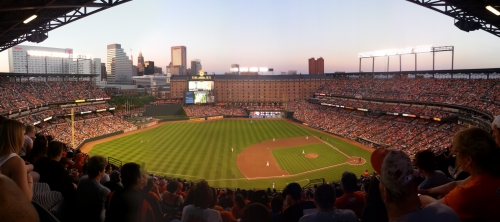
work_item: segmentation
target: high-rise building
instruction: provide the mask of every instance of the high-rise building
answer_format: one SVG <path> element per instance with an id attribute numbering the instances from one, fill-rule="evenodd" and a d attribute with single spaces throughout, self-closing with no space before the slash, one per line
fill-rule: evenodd
<path id="1" fill-rule="evenodd" d="M 321 57 L 317 59 L 311 58 L 308 60 L 309 66 L 309 75 L 315 75 L 324 74 L 324 59 Z"/>
<path id="2" fill-rule="evenodd" d="M 190 75 L 195 76 L 193 75 L 198 75 L 199 71 L 203 69 L 202 68 L 201 61 L 197 59 L 193 60 L 192 59 L 191 64 Z"/>
<path id="3" fill-rule="evenodd" d="M 185 71 L 187 67 L 187 62 L 186 47 L 184 46 L 175 46 L 171 47 L 171 71 L 173 75 L 186 75 Z"/>
<path id="4" fill-rule="evenodd" d="M 163 74 L 162 68 L 160 67 L 154 66 L 154 74 Z"/>
<path id="5" fill-rule="evenodd" d="M 154 67 L 155 67 L 154 65 L 154 61 L 145 61 L 145 75 L 151 75 L 155 73 Z"/>
<path id="6" fill-rule="evenodd" d="M 107 46 L 107 59 L 106 66 L 107 76 L 108 82 L 119 84 L 128 84 L 132 82 L 132 60 L 131 62 L 122 48 L 120 44 L 111 44 Z M 114 79 L 114 82 L 109 81 Z"/>
<path id="7" fill-rule="evenodd" d="M 76 59 L 72 59 L 74 60 L 69 63 L 69 73 L 72 74 L 91 74 L 96 75 L 96 79 L 95 80 L 96 84 L 100 86 L 104 86 L 106 82 L 102 82 L 101 69 L 101 59 L 99 58 L 93 58 L 79 55 Z"/>
<path id="8" fill-rule="evenodd" d="M 66 48 L 67 49 L 32 46 L 18 45 L 8 49 L 9 72 L 18 73 L 33 73 L 56 74 L 69 74 L 69 64 L 72 60 L 74 50 Z"/>
<path id="9" fill-rule="evenodd" d="M 106 65 L 105 63 L 101 63 L 101 80 L 103 81 L 107 81 L 107 76 Z"/>
<path id="10" fill-rule="evenodd" d="M 138 57 L 137 70 L 137 76 L 143 76 L 144 74 L 145 65 L 144 62 L 144 58 L 142 54 L 142 52 L 140 52 Z"/>

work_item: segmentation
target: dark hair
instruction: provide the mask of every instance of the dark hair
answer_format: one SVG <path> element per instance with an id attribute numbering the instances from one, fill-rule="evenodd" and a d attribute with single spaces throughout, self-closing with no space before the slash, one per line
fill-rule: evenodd
<path id="1" fill-rule="evenodd" d="M 436 158 L 434 152 L 433 152 L 429 150 L 421 150 L 423 151 L 419 151 L 415 156 L 415 160 L 414 161 L 416 166 L 421 169 L 428 173 L 433 172 L 436 170 Z"/>
<path id="2" fill-rule="evenodd" d="M 281 211 L 283 207 L 283 202 L 284 200 L 282 196 L 280 195 L 276 195 L 271 201 L 271 208 L 273 213 L 277 213 Z"/>
<path id="3" fill-rule="evenodd" d="M 240 194 L 236 194 L 234 199 L 235 203 L 238 207 L 243 208 L 247 205 L 246 204 L 244 197 Z"/>
<path id="4" fill-rule="evenodd" d="M 382 201 L 381 194 L 379 188 L 379 181 L 376 176 L 372 176 L 370 179 L 369 187 L 367 191 L 367 199 L 366 197 L 367 203 L 381 203 Z"/>
<path id="5" fill-rule="evenodd" d="M 30 132 L 34 132 L 35 131 L 35 127 L 32 125 L 26 125 L 25 132 L 26 134 Z"/>
<path id="6" fill-rule="evenodd" d="M 257 221 L 262 222 L 266 222 L 270 221 L 269 211 L 267 207 L 264 205 L 260 203 L 252 203 L 248 205 L 245 208 L 241 217 L 241 222 L 252 222 Z"/>
<path id="7" fill-rule="evenodd" d="M 345 171 L 342 175 L 341 181 L 344 192 L 344 193 L 348 193 L 353 192 L 357 190 L 357 178 L 355 174 L 351 172 L 347 171 Z"/>
<path id="8" fill-rule="evenodd" d="M 243 189 L 240 191 L 240 193 L 246 201 L 247 198 L 248 200 L 248 194 L 247 190 Z"/>
<path id="9" fill-rule="evenodd" d="M 210 188 L 212 192 L 212 198 L 210 203 L 208 207 L 208 208 L 213 209 L 217 203 L 217 190 L 214 188 Z"/>
<path id="10" fill-rule="evenodd" d="M 179 186 L 179 182 L 178 182 L 174 180 L 172 181 L 171 181 L 168 183 L 166 188 L 168 192 L 173 194 L 177 192 L 175 191 L 177 191 Z"/>
<path id="11" fill-rule="evenodd" d="M 104 170 L 107 164 L 106 158 L 102 156 L 96 155 L 98 156 L 93 156 L 88 160 L 87 165 L 87 169 L 89 178 L 94 178 L 99 175 L 100 172 Z"/>
<path id="12" fill-rule="evenodd" d="M 47 150 L 47 156 L 50 158 L 55 157 L 59 155 L 65 150 L 66 146 L 63 142 L 57 141 L 53 141 L 49 143 Z"/>
<path id="13" fill-rule="evenodd" d="M 196 188 L 194 191 L 194 200 L 193 205 L 202 209 L 207 209 L 212 201 L 212 195 L 213 197 L 212 191 L 210 187 L 206 181 L 202 180 L 196 184 Z"/>
<path id="14" fill-rule="evenodd" d="M 292 199 L 297 200 L 299 200 L 302 196 L 302 190 L 301 186 L 297 183 L 289 183 L 285 188 L 283 192 L 283 194 L 286 198 L 287 195 L 291 195 Z"/>
<path id="15" fill-rule="evenodd" d="M 253 190 L 248 190 L 247 193 L 246 199 L 249 200 L 250 200 L 254 192 Z"/>
<path id="16" fill-rule="evenodd" d="M 266 206 L 269 204 L 269 198 L 266 192 L 267 191 L 262 190 L 258 190 L 253 193 L 251 198 L 251 202 L 257 202 L 262 204 Z"/>
<path id="17" fill-rule="evenodd" d="M 30 163 L 34 163 L 34 159 L 35 157 L 39 157 L 46 156 L 47 154 L 47 149 L 48 143 L 47 139 L 43 136 L 41 135 L 37 135 L 33 143 L 33 147 L 29 153 L 28 156 L 28 160 Z"/>
<path id="18" fill-rule="evenodd" d="M 195 191 L 197 187 L 196 184 L 193 184 L 189 190 L 187 192 L 186 197 L 184 201 L 184 204 L 182 205 L 186 206 L 194 203 L 195 197 Z"/>
<path id="19" fill-rule="evenodd" d="M 325 210 L 329 209 L 333 207 L 335 203 L 335 189 L 331 186 L 327 184 L 323 184 L 319 186 L 318 187 L 314 196 L 314 199 L 317 205 L 318 205 L 320 209 Z"/>
<path id="20" fill-rule="evenodd" d="M 142 189 L 147 192 L 151 191 L 155 184 L 156 179 L 153 177 L 149 177 L 147 181 L 147 185 Z"/>
<path id="21" fill-rule="evenodd" d="M 121 171 L 121 175 L 122 183 L 125 188 L 130 187 L 131 187 L 137 184 L 137 179 L 141 178 L 141 172 L 140 165 L 136 163 L 130 162 L 132 163 L 127 163 L 122 166 Z"/>

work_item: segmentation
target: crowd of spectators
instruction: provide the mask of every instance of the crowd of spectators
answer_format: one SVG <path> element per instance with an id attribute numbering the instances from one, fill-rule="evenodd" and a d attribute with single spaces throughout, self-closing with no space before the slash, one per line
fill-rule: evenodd
<path id="1" fill-rule="evenodd" d="M 316 93 L 328 94 L 347 97 L 368 99 L 370 98 L 428 102 L 435 102 L 460 105 L 474 108 L 491 114 L 496 116 L 500 114 L 500 79 L 446 79 L 424 78 L 392 79 L 360 79 L 335 79 L 320 87 L 316 91 Z"/>
<path id="2" fill-rule="evenodd" d="M 245 110 L 241 107 L 232 105 L 219 106 L 207 105 L 188 105 L 183 107 L 188 117 L 201 117 L 216 116 L 220 115 L 233 116 L 246 116 L 248 115 Z"/>
<path id="3" fill-rule="evenodd" d="M 25 82 L 0 82 L 0 96 L 2 99 L 0 102 L 0 113 L 11 111 L 14 112 L 20 109 L 25 109 L 29 107 L 39 107 L 50 103 L 66 101 L 72 101 L 80 99 L 88 99 L 105 98 L 107 97 L 103 90 L 98 87 L 93 81 L 53 81 L 41 82 L 27 81 Z"/>
<path id="4" fill-rule="evenodd" d="M 399 149 L 404 151 L 411 156 L 420 150 L 431 149 L 438 153 L 452 144 L 450 135 L 464 128 L 455 123 L 446 123 L 429 120 L 420 119 L 397 116 L 384 115 L 366 116 L 366 112 L 334 107 L 322 106 L 318 104 L 314 104 L 303 101 L 297 104 L 297 109 L 294 114 L 294 118 L 306 123 L 310 126 L 319 128 L 346 138 L 358 141 L 372 147 L 377 147 L 381 146 Z"/>

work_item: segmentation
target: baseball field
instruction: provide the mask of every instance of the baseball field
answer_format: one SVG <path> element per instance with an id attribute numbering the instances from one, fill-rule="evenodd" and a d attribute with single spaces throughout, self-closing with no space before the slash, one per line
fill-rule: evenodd
<path id="1" fill-rule="evenodd" d="M 136 162 L 144 165 L 148 172 L 171 177 L 178 177 L 193 181 L 204 179 L 213 187 L 265 188 L 272 187 L 273 183 L 277 189 L 283 188 L 287 183 L 298 182 L 303 185 L 307 184 L 310 179 L 324 178 L 328 181 L 338 181 L 344 171 L 350 171 L 358 175 L 367 169 L 372 171 L 369 159 L 371 153 L 370 149 L 359 144 L 318 131 L 302 125 L 283 120 L 226 119 L 221 120 L 194 122 L 189 121 L 167 123 L 149 129 L 117 136 L 88 144 L 85 149 L 90 150 L 90 155 L 101 155 L 118 159 L 124 162 Z"/>

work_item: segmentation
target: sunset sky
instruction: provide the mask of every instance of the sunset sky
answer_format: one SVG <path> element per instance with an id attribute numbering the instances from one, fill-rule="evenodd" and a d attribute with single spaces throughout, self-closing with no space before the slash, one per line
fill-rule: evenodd
<path id="1" fill-rule="evenodd" d="M 49 47 L 74 49 L 74 55 L 91 55 L 106 61 L 106 45 L 114 43 L 121 44 L 128 56 L 133 55 L 135 65 L 140 50 L 146 59 L 153 61 L 164 70 L 170 61 L 170 47 L 180 45 L 187 46 L 187 60 L 200 59 L 203 70 L 209 73 L 221 73 L 228 72 L 231 64 L 236 63 L 243 67 L 265 67 L 274 68 L 274 73 L 278 74 L 283 71 L 294 70 L 303 74 L 308 72 L 308 57 L 323 57 L 325 61 L 325 72 L 345 71 L 350 72 L 358 72 L 358 53 L 386 49 L 401 48 L 424 45 L 443 46 L 455 46 L 455 69 L 488 68 L 500 67 L 500 38 L 481 30 L 467 33 L 455 27 L 453 18 L 406 1 L 396 0 L 372 1 L 367 0 L 351 1 L 325 0 L 265 0 L 243 1 L 217 0 L 134 0 L 103 11 L 49 32 L 49 38 L 40 44 L 24 42 L 23 45 L 35 45 Z M 436 69 L 451 69 L 451 51 L 436 54 Z M 418 70 L 432 69 L 432 57 L 429 52 L 418 56 Z M 403 70 L 414 70 L 414 56 L 403 56 Z M 0 72 L 8 72 L 7 50 L 0 54 Z M 376 59 L 375 71 L 386 71 L 387 59 Z M 390 70 L 399 70 L 399 62 L 397 57 L 391 57 Z M 364 59 L 362 71 L 371 71 L 371 60 Z"/>

